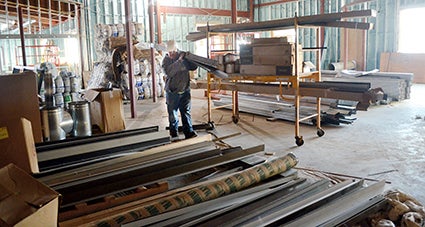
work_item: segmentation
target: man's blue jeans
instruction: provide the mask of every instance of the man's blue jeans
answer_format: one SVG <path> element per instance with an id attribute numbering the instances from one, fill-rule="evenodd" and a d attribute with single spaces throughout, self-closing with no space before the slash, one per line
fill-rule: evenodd
<path id="1" fill-rule="evenodd" d="M 178 112 L 176 111 L 180 111 L 183 129 L 183 133 L 186 135 L 193 132 L 192 122 L 191 115 L 190 110 L 191 112 L 191 97 L 190 88 L 182 93 L 175 93 L 167 91 L 166 96 L 166 101 L 168 114 L 169 124 L 170 133 L 176 132 L 177 134 L 179 125 Z"/>

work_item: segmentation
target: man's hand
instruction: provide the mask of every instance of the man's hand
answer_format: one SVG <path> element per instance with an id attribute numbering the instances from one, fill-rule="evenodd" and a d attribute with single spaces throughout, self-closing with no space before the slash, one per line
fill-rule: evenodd
<path id="1" fill-rule="evenodd" d="M 185 58 L 186 52 L 180 52 L 179 59 L 179 60 L 183 60 Z"/>

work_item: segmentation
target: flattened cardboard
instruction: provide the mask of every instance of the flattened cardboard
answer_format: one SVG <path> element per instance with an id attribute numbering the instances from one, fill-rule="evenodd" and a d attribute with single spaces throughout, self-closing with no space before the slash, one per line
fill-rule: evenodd
<path id="1" fill-rule="evenodd" d="M 36 143 L 43 142 L 41 119 L 37 94 L 37 79 L 34 72 L 25 72 L 20 74 L 4 75 L 0 75 L 0 119 L 10 118 L 10 116 L 19 117 L 23 117 L 29 120 L 32 124 L 33 138 Z"/>
<path id="2" fill-rule="evenodd" d="M 32 126 L 30 121 L 24 118 L 8 118 L 6 119 L 1 119 L 0 122 L 0 168 L 5 166 L 11 163 L 13 163 L 28 173 L 38 173 L 39 171 L 37 156 L 36 151 L 35 144 L 32 132 Z"/>
<path id="3" fill-rule="evenodd" d="M 47 186 L 38 181 L 18 167 L 14 164 L 10 164 L 0 169 L 0 224 L 7 226 L 29 226 L 34 227 L 57 226 L 59 202 L 59 194 Z"/>

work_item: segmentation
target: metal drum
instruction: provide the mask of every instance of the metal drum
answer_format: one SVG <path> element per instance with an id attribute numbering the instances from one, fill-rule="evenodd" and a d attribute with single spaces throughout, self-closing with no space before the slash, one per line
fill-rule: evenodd
<path id="1" fill-rule="evenodd" d="M 73 122 L 73 126 L 72 135 L 76 137 L 89 136 L 91 136 L 92 133 L 91 128 L 90 113 L 89 104 L 87 101 L 78 101 L 74 102 L 70 102 L 69 105 L 69 110 L 74 123 Z"/>

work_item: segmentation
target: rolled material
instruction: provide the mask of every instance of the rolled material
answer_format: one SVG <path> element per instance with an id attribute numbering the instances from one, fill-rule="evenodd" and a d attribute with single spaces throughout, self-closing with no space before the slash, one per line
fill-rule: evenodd
<path id="1" fill-rule="evenodd" d="M 225 178 L 203 185 L 194 188 L 162 199 L 145 204 L 139 207 L 116 216 L 105 219 L 99 222 L 92 223 L 97 226 L 117 226 L 137 220 L 156 215 L 185 207 L 213 199 L 244 189 L 261 181 L 282 173 L 290 169 L 296 165 L 298 161 L 295 155 L 291 153 L 287 155 L 237 173 Z"/>
<path id="2" fill-rule="evenodd" d="M 329 70 L 340 71 L 346 69 L 351 70 L 355 70 L 357 65 L 355 60 L 350 60 L 352 61 L 347 61 L 347 62 L 344 68 L 344 62 L 334 62 L 329 64 Z"/>

